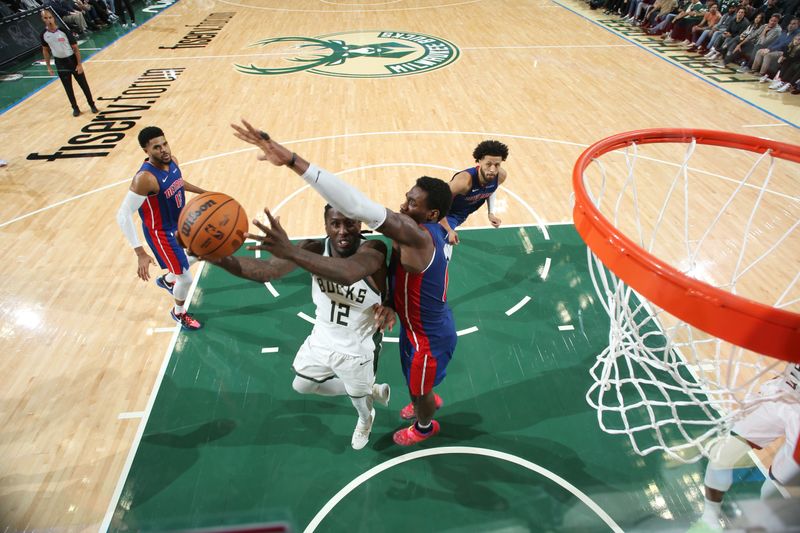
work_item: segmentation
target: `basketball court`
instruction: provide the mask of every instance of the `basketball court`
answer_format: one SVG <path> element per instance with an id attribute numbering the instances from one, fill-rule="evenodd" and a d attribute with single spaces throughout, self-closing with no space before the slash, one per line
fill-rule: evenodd
<path id="1" fill-rule="evenodd" d="M 273 525 L 296 531 L 398 531 L 412 521 L 423 531 L 684 531 L 701 515 L 705 461 L 686 465 L 665 453 L 636 454 L 627 436 L 604 433 L 585 397 L 593 382 L 589 371 L 609 341 L 609 320 L 592 282 L 586 247 L 572 223 L 572 166 L 586 146 L 617 132 L 662 127 L 714 129 L 800 144 L 798 96 L 760 94 L 758 84 L 721 84 L 596 21 L 582 3 L 416 0 L 372 1 L 184 0 L 162 6 L 137 28 L 93 50 L 85 71 L 102 113 L 73 118 L 59 82 L 43 86 L 5 111 L 0 238 L 4 251 L 0 347 L 7 360 L 0 467 L 0 522 L 6 531 L 159 531 Z M 345 399 L 302 396 L 291 390 L 291 359 L 310 330 L 313 313 L 308 274 L 298 271 L 268 286 L 238 279 L 211 265 L 196 265 L 190 310 L 205 324 L 200 332 L 179 332 L 169 316 L 170 301 L 161 289 L 136 279 L 135 258 L 115 222 L 115 213 L 143 156 L 134 136 L 144 125 L 162 126 L 187 182 L 235 196 L 253 219 L 268 205 L 293 238 L 322 235 L 323 200 L 290 171 L 257 161 L 255 150 L 233 137 L 229 124 L 242 117 L 394 210 L 420 174 L 446 178 L 472 164 L 470 155 L 477 142 L 493 137 L 509 145 L 508 180 L 498 194 L 501 229 L 487 228 L 484 209 L 470 217 L 450 265 L 449 299 L 459 333 L 458 349 L 442 386 L 441 435 L 414 449 L 400 449 L 390 440 L 407 399 L 397 359 L 397 330 L 386 335 L 377 376 L 392 385 L 391 405 L 379 408 L 370 443 L 358 453 L 349 446 L 355 414 Z M 796 172 L 780 166 L 766 187 L 744 186 L 765 198 L 768 214 L 749 232 L 760 243 L 800 218 Z M 700 154 L 692 161 L 705 179 L 689 206 L 704 219 L 704 199 L 717 199 L 741 185 L 750 167 L 736 156 L 717 158 Z M 787 310 L 798 313 L 798 246 L 788 246 L 763 276 L 743 284 L 749 296 L 770 298 L 787 287 Z M 769 449 L 739 470 L 723 509 L 743 525 L 763 483 Z M 665 149 L 642 164 L 650 177 L 638 192 L 645 205 L 665 188 L 657 178 L 674 174 L 683 152 Z M 710 241 L 721 257 L 735 249 L 735 219 Z"/>

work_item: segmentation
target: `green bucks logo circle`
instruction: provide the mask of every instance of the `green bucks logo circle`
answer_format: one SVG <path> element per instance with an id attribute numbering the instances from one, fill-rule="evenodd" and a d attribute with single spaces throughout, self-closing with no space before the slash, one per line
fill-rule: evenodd
<path id="1" fill-rule="evenodd" d="M 329 34 L 316 37 L 283 37 L 267 39 L 254 43 L 251 47 L 266 47 L 271 50 L 265 54 L 267 64 L 234 65 L 239 72 L 255 75 L 275 75 L 305 71 L 322 75 L 355 78 L 375 78 L 410 75 L 431 71 L 452 63 L 459 57 L 459 50 L 455 45 L 445 40 L 425 34 L 391 31 L 355 31 Z"/>

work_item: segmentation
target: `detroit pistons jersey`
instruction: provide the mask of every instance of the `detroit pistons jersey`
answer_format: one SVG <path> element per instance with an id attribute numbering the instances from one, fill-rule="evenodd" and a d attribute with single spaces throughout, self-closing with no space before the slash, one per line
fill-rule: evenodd
<path id="1" fill-rule="evenodd" d="M 447 218 L 452 229 L 462 224 L 470 214 L 474 212 L 482 206 L 486 201 L 498 188 L 498 180 L 499 176 L 485 185 L 480 185 L 479 174 L 479 166 L 463 170 L 471 175 L 471 186 L 470 191 L 463 195 L 459 194 L 454 197 Z"/>
<path id="2" fill-rule="evenodd" d="M 447 241 L 447 231 L 437 223 L 427 223 L 419 225 L 431 235 L 434 246 L 434 254 L 426 269 L 418 273 L 409 273 L 402 266 L 397 251 L 393 249 L 390 270 L 390 280 L 395 308 L 401 322 L 401 333 L 417 352 L 438 354 L 453 351 L 456 339 L 455 326 L 452 314 L 447 302 L 448 266 L 452 247 Z"/>
<path id="3" fill-rule="evenodd" d="M 349 286 L 339 284 L 312 274 L 312 298 L 316 307 L 315 316 L 315 325 L 308 340 L 312 345 L 340 353 L 356 355 L 372 355 L 380 344 L 381 336 L 376 326 L 372 306 L 382 302 L 382 296 L 366 277 Z M 330 240 L 326 238 L 323 256 L 330 257 Z"/>
<path id="4" fill-rule="evenodd" d="M 146 171 L 155 176 L 159 186 L 159 192 L 147 196 L 146 200 L 138 210 L 145 230 L 162 230 L 172 232 L 176 231 L 179 216 L 185 202 L 184 184 L 181 171 L 175 162 L 171 161 L 167 170 L 163 170 L 152 165 L 149 161 L 145 161 L 138 171 Z"/>

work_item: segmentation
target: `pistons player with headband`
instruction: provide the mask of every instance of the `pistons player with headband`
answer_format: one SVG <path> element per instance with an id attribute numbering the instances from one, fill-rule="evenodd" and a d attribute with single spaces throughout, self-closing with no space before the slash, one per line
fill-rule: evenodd
<path id="1" fill-rule="evenodd" d="M 181 171 L 162 130 L 158 127 L 150 126 L 141 130 L 138 136 L 139 144 L 148 156 L 133 179 L 130 188 L 117 213 L 117 221 L 122 231 L 137 255 L 137 275 L 144 281 L 150 280 L 149 267 L 154 261 L 141 245 L 133 223 L 132 213 L 138 210 L 140 216 L 145 240 L 162 268 L 169 271 L 156 279 L 156 284 L 174 296 L 175 304 L 169 315 L 185 329 L 197 331 L 202 325 L 186 311 L 185 302 L 193 279 L 188 268 L 198 260 L 186 254 L 176 237 L 178 219 L 186 202 L 185 191 L 201 194 L 207 191 L 183 180 Z"/>
<path id="2" fill-rule="evenodd" d="M 447 214 L 451 201 L 451 192 L 446 182 L 432 177 L 421 177 L 407 193 L 398 213 L 377 204 L 333 174 L 310 163 L 271 139 L 267 133 L 258 130 L 243 120 L 241 125 L 232 125 L 237 137 L 260 148 L 263 153 L 258 157 L 277 166 L 287 166 L 299 175 L 337 210 L 347 217 L 365 222 L 369 228 L 377 230 L 393 240 L 392 258 L 389 271 L 392 296 L 386 304 L 396 310 L 401 322 L 400 347 L 401 366 L 407 382 L 412 401 L 403 411 L 416 418 L 416 422 L 395 432 L 393 441 L 405 447 L 420 442 L 438 433 L 440 428 L 433 416 L 437 408 L 433 388 L 443 380 L 456 344 L 456 332 L 451 310 L 447 304 L 447 271 L 451 250 L 445 230 L 438 222 Z M 382 313 L 395 313 L 388 307 L 383 307 L 377 313 L 379 318 Z"/>
<path id="3" fill-rule="evenodd" d="M 508 146 L 496 140 L 485 140 L 478 144 L 472 154 L 477 165 L 459 172 L 453 176 L 449 184 L 452 195 L 452 203 L 449 214 L 439 222 L 447 232 L 449 244 L 459 244 L 459 239 L 455 229 L 460 225 L 464 223 L 468 216 L 475 212 L 486 202 L 488 207 L 488 218 L 492 226 L 496 228 L 500 226 L 501 220 L 495 216 L 495 199 L 497 188 L 507 179 L 507 171 L 500 166 L 508 158 Z"/>
<path id="4" fill-rule="evenodd" d="M 800 363 L 788 363 L 782 375 L 765 382 L 757 394 L 763 400 L 754 409 L 734 424 L 731 433 L 711 454 L 705 473 L 705 498 L 703 516 L 689 531 L 693 532 L 710 531 L 720 531 L 721 506 L 724 495 L 731 487 L 733 480 L 733 470 L 752 448 L 761 449 L 782 437 L 786 439 L 775 455 L 769 470 L 769 477 L 762 486 L 761 498 L 769 498 L 776 490 L 776 484 L 783 486 L 800 487 Z"/>

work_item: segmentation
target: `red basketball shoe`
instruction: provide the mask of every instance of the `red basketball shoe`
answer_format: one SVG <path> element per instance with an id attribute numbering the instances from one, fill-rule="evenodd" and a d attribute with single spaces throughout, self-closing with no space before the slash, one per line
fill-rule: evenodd
<path id="1" fill-rule="evenodd" d="M 177 315 L 173 308 L 170 312 L 171 317 L 177 322 L 181 325 L 182 329 L 191 330 L 198 330 L 203 326 L 194 317 L 187 312 Z"/>
<path id="2" fill-rule="evenodd" d="M 434 420 L 431 421 L 432 426 L 431 431 L 427 433 L 423 433 L 416 429 L 416 424 L 413 424 L 409 427 L 401 429 L 395 432 L 393 436 L 393 439 L 395 443 L 401 446 L 409 446 L 423 441 L 437 434 L 440 430 L 440 426 L 438 422 Z"/>
<path id="3" fill-rule="evenodd" d="M 401 409 L 400 415 L 402 419 L 409 420 L 416 418 L 413 402 L 407 405 Z M 443 400 L 438 394 L 434 393 L 435 406 L 437 410 L 440 409 L 443 404 Z"/>

